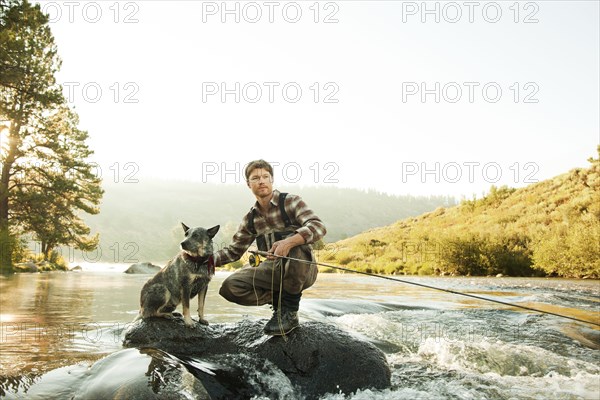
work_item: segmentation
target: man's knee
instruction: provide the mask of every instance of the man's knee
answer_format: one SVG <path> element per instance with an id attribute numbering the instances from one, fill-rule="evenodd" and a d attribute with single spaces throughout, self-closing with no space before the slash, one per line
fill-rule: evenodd
<path id="1" fill-rule="evenodd" d="M 243 282 L 237 279 L 232 275 L 223 281 L 219 291 L 219 294 L 227 300 L 231 302 L 238 302 L 237 300 L 239 297 L 241 291 L 243 291 L 242 287 Z"/>
<path id="2" fill-rule="evenodd" d="M 284 279 L 284 290 L 291 294 L 298 294 L 313 285 L 316 279 L 317 269 L 316 265 L 302 262 L 291 262 L 288 266 L 288 270 Z"/>
<path id="3" fill-rule="evenodd" d="M 220 288 L 219 293 L 222 297 L 231 302 L 242 305 L 249 305 L 247 298 L 254 293 L 251 283 L 247 282 L 245 278 L 241 276 L 239 280 L 234 274 L 224 280 Z"/>
<path id="4" fill-rule="evenodd" d="M 290 257 L 304 260 L 309 261 L 314 261 L 314 257 L 313 256 L 312 251 L 309 245 L 300 245 L 291 249 L 288 255 Z"/>
<path id="5" fill-rule="evenodd" d="M 219 292 L 220 295 L 227 300 L 231 302 L 235 302 L 236 297 L 232 293 L 230 285 L 225 281 L 224 281 L 221 286 Z"/>

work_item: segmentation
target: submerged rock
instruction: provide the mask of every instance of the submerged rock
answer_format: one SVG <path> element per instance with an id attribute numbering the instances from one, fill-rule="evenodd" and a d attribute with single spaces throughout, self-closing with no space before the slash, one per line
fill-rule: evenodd
<path id="1" fill-rule="evenodd" d="M 390 370 L 383 353 L 372 344 L 359 339 L 331 325 L 315 322 L 305 323 L 285 337 L 270 337 L 263 334 L 262 329 L 265 321 L 243 321 L 237 324 L 219 324 L 208 326 L 198 324 L 191 328 L 185 326 L 182 319 L 167 320 L 160 317 L 137 321 L 126 333 L 124 343 L 125 347 L 150 347 L 162 350 L 183 359 L 187 357 L 205 360 L 212 365 L 213 376 L 200 371 L 195 375 L 201 378 L 212 398 L 225 398 L 240 394 L 218 379 L 219 374 L 235 381 L 235 390 L 244 390 L 244 396 L 264 396 L 265 393 L 251 393 L 254 388 L 250 383 L 244 383 L 252 380 L 249 374 L 267 363 L 272 364 L 285 375 L 294 389 L 295 395 L 311 399 L 330 393 L 348 393 L 367 388 L 383 389 L 390 386 Z M 235 369 L 231 364 L 231 355 L 246 356 L 245 361 L 240 361 Z M 227 368 L 222 367 L 224 360 L 230 360 Z M 254 365 L 248 365 L 250 359 Z"/>
<path id="2" fill-rule="evenodd" d="M 196 399 L 200 400 L 211 399 L 201 382 L 190 373 L 180 361 L 159 350 L 153 349 L 125 349 L 106 356 L 89 367 L 80 364 L 54 370 L 44 375 L 24 393 L 17 393 L 15 398 L 31 398 L 36 399 L 57 398 L 84 399 L 121 399 L 134 400 L 157 399 Z"/>
<path id="3" fill-rule="evenodd" d="M 152 263 L 148 262 L 145 262 L 141 263 L 133 264 L 123 273 L 132 274 L 154 274 L 161 270 L 161 267 L 152 264 Z"/>
<path id="4" fill-rule="evenodd" d="M 31 262 L 27 262 L 25 263 L 15 264 L 13 268 L 15 272 L 38 272 L 38 266 L 35 264 Z"/>

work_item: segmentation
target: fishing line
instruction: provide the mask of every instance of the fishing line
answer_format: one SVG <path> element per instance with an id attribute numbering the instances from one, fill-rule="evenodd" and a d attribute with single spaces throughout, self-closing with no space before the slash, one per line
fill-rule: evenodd
<path id="1" fill-rule="evenodd" d="M 271 289 L 271 303 L 274 309 L 277 308 L 274 311 L 277 317 L 278 324 L 280 331 L 280 337 L 281 335 L 286 343 L 287 339 L 285 332 L 283 328 L 281 310 L 282 303 L 283 283 L 284 266 L 280 257 L 272 262 L 272 266 Z M 280 268 L 280 274 L 279 293 L 277 301 L 277 305 L 275 304 L 274 293 L 275 269 Z M 256 272 L 257 267 L 260 263 L 260 260 L 257 260 L 256 265 L 253 259 L 250 263 L 254 268 L 252 285 L 254 290 L 255 296 L 257 300 L 257 307 L 259 304 L 259 298 L 256 289 L 254 279 Z"/>
<path id="2" fill-rule="evenodd" d="M 255 282 L 256 268 L 253 269 L 253 274 L 252 283 L 253 289 L 256 299 L 256 305 L 259 306 L 260 306 L 259 301 L 259 297 L 256 289 Z"/>
<path id="3" fill-rule="evenodd" d="M 277 303 L 277 310 L 275 310 L 276 315 L 281 336 L 283 336 L 285 342 L 287 342 L 287 338 L 284 331 L 282 321 L 282 308 L 283 286 L 283 270 L 284 266 L 282 258 L 279 258 L 273 261 L 273 265 L 271 285 L 272 301 L 273 307 L 275 307 L 275 304 L 273 300 L 274 292 L 273 288 L 274 280 L 275 269 L 279 267 L 280 271 L 279 293 Z"/>
<path id="4" fill-rule="evenodd" d="M 593 325 L 600 326 L 600 323 L 584 320 L 577 318 L 552 312 L 506 302 L 492 299 L 471 294 L 436 287 L 420 283 L 408 281 L 401 279 L 351 269 L 328 264 L 289 257 L 281 256 L 266 252 L 260 251 L 249 251 L 250 253 L 265 256 L 271 256 L 311 264 L 315 264 L 327 267 L 344 271 L 351 272 L 384 279 L 403 283 L 422 287 L 468 297 L 500 304 L 532 311 L 551 315 Z"/>

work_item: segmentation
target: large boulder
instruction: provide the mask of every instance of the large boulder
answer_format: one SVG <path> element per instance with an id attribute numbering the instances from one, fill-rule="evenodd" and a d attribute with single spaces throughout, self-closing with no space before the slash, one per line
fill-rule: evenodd
<path id="1" fill-rule="evenodd" d="M 331 325 L 315 322 L 305 323 L 285 337 L 266 337 L 262 331 L 265 321 L 255 321 L 245 320 L 237 324 L 218 324 L 207 326 L 198 324 L 191 328 L 186 327 L 181 318 L 170 320 L 159 318 L 152 318 L 145 320 L 139 320 L 130 327 L 125 336 L 124 345 L 128 347 L 149 347 L 159 349 L 182 359 L 204 360 L 210 373 L 199 369 L 195 375 L 201 379 L 212 398 L 226 398 L 243 393 L 243 397 L 262 396 L 266 393 L 253 392 L 256 387 L 243 382 L 256 382 L 256 376 L 250 376 L 251 372 L 273 365 L 288 380 L 295 396 L 313 399 L 328 393 L 351 393 L 359 389 L 373 388 L 382 389 L 390 386 L 390 370 L 384 355 L 378 348 Z M 236 393 L 226 383 L 234 380 Z M 238 358 L 232 360 L 233 355 Z"/>
<path id="2" fill-rule="evenodd" d="M 161 270 L 161 267 L 152 264 L 152 263 L 148 262 L 145 262 L 141 263 L 133 264 L 125 271 L 124 272 L 128 274 L 154 274 Z"/>

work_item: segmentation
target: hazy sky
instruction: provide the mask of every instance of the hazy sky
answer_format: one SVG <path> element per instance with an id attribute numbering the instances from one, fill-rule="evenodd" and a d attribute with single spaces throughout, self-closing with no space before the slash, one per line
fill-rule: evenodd
<path id="1" fill-rule="evenodd" d="M 479 195 L 493 184 L 519 187 L 585 165 L 599 142 L 599 1 L 470 2 L 340 1 L 205 2 L 199 1 L 41 1 L 48 14 L 63 63 L 59 77 L 86 130 L 104 179 L 124 182 L 155 177 L 235 184 L 242 176 L 234 171 L 257 157 L 277 163 L 275 182 L 370 188 L 396 194 L 424 194 Z"/>

